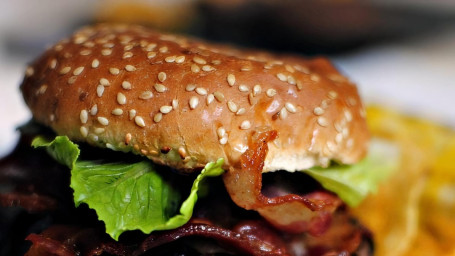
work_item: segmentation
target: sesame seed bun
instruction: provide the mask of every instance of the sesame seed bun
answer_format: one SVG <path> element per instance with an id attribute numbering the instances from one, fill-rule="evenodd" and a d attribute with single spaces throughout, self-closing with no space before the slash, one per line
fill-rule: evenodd
<path id="1" fill-rule="evenodd" d="M 337 72 L 327 60 L 320 58 L 308 60 L 299 57 L 277 56 L 261 52 L 238 50 L 223 46 L 219 46 L 179 36 L 164 34 L 138 26 L 112 25 L 98 25 L 81 29 L 70 38 L 61 41 L 47 51 L 27 68 L 26 75 L 21 87 L 25 100 L 37 121 L 51 127 L 57 134 L 66 135 L 72 140 L 86 142 L 96 146 L 143 155 L 158 163 L 182 170 L 191 171 L 221 157 L 225 159 L 226 167 L 238 164 L 240 155 L 246 150 L 248 139 L 256 130 L 267 127 L 278 131 L 278 138 L 270 145 L 263 172 L 278 170 L 293 171 L 319 165 L 325 166 L 332 160 L 347 164 L 354 163 L 364 156 L 367 147 L 368 135 L 363 107 L 355 86 Z"/>

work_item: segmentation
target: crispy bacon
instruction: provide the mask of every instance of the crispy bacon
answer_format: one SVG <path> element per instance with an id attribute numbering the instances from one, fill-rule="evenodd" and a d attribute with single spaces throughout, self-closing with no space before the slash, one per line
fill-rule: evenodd
<path id="1" fill-rule="evenodd" d="M 100 230 L 93 228 L 85 228 L 67 225 L 56 225 L 49 228 L 40 234 L 29 234 L 26 239 L 33 243 L 25 256 L 42 256 L 46 255 L 65 256 L 74 256 L 79 255 L 90 256 L 101 255 L 105 253 L 112 255 L 122 256 L 131 254 L 127 247 L 120 243 L 116 243 Z"/>
<path id="2" fill-rule="evenodd" d="M 320 235 L 329 227 L 332 214 L 342 203 L 339 198 L 326 192 L 315 192 L 304 195 L 298 195 L 292 194 L 271 198 L 267 197 L 262 194 L 262 172 L 264 161 L 268 151 L 268 142 L 274 140 L 277 136 L 277 132 L 273 130 L 257 131 L 250 141 L 248 149 L 240 158 L 241 168 L 231 168 L 223 177 L 226 188 L 234 202 L 241 207 L 250 210 L 256 210 L 273 225 L 282 230 L 293 233 L 309 232 L 314 235 Z"/>
<path id="3" fill-rule="evenodd" d="M 231 230 L 223 228 L 210 224 L 206 221 L 202 221 L 195 222 L 193 221 L 177 229 L 169 231 L 153 234 L 146 239 L 142 244 L 139 250 L 134 255 L 138 255 L 156 247 L 176 240 L 188 236 L 199 236 L 214 239 L 223 246 L 227 248 L 233 249 L 243 254 L 250 255 L 260 255 L 264 256 L 271 255 L 279 256 L 289 255 L 285 244 L 275 231 L 270 228 L 264 223 L 260 221 L 247 221 L 238 224 Z"/>

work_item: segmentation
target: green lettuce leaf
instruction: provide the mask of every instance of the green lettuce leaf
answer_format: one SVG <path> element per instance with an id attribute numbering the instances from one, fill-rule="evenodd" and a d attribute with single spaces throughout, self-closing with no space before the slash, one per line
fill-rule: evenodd
<path id="1" fill-rule="evenodd" d="M 85 203 L 97 213 L 99 219 L 105 223 L 107 233 L 117 240 L 121 233 L 128 230 L 140 230 L 147 234 L 155 230 L 167 230 L 176 228 L 185 224 L 191 218 L 195 204 L 198 198 L 197 193 L 200 183 L 205 177 L 218 176 L 224 172 L 222 168 L 224 161 L 223 159 L 207 164 L 195 180 L 191 189 L 190 194 L 180 207 L 179 214 L 171 216 L 177 210 L 180 197 L 174 188 L 169 184 L 156 172 L 155 167 L 151 161 L 143 161 L 136 163 L 103 163 L 99 161 L 84 161 L 78 160 L 80 152 L 77 145 L 72 142 L 65 136 L 57 136 L 52 142 L 39 137 L 32 142 L 33 147 L 44 147 L 59 162 L 68 166 L 71 170 L 71 187 L 74 191 L 74 199 L 76 206 Z"/>
<path id="2" fill-rule="evenodd" d="M 326 189 L 335 193 L 346 203 L 352 207 L 358 206 L 366 196 L 371 193 L 375 193 L 380 182 L 387 178 L 393 172 L 398 169 L 399 163 L 399 153 L 397 148 L 392 144 L 378 140 L 373 140 L 370 145 L 369 152 L 367 156 L 361 161 L 353 165 L 340 165 L 330 166 L 329 168 L 315 167 L 302 171 L 315 179 Z"/>

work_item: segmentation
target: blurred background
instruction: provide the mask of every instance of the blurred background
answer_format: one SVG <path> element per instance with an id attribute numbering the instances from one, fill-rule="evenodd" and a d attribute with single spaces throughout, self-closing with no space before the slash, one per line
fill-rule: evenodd
<path id="1" fill-rule="evenodd" d="M 396 227 L 397 231 L 389 237 L 383 229 L 379 237 L 385 245 L 378 250 L 386 255 L 404 255 L 416 243 L 434 249 L 430 254 L 422 248 L 419 255 L 440 255 L 439 250 L 455 256 L 455 249 L 447 245 L 439 245 L 437 240 L 455 238 L 435 231 L 448 223 L 424 223 L 420 221 L 426 213 L 419 213 L 419 207 L 440 207 L 426 204 L 425 195 L 443 193 L 444 209 L 448 215 L 438 216 L 438 220 L 455 213 L 455 171 L 452 157 L 455 153 L 455 141 L 451 130 L 455 125 L 455 0 L 218 0 L 104 0 L 52 1 L 7 0 L 0 3 L 0 156 L 7 154 L 14 146 L 19 136 L 14 128 L 30 119 L 18 89 L 26 64 L 46 48 L 81 26 L 98 22 L 117 22 L 138 23 L 161 30 L 182 33 L 201 37 L 212 41 L 270 50 L 282 53 L 295 53 L 307 56 L 324 55 L 331 59 L 342 72 L 358 85 L 360 91 L 367 104 L 379 106 L 370 108 L 369 113 L 374 135 L 380 134 L 389 138 L 401 138 L 401 147 L 414 149 L 412 156 L 401 164 L 416 167 L 410 171 L 415 179 L 408 180 L 403 176 L 393 189 L 399 189 L 404 184 L 410 188 L 404 199 L 398 203 L 406 204 L 402 211 L 407 212 L 406 216 L 391 215 L 386 218 L 389 222 L 371 224 L 378 230 L 385 228 L 396 222 L 407 223 Z M 433 171 L 443 176 L 434 176 L 450 184 L 445 187 L 438 183 L 436 192 L 432 190 L 435 181 L 429 178 L 419 187 L 420 177 L 434 175 Z M 407 244 L 399 248 L 398 242 Z M 435 168 L 435 159 L 439 159 Z M 418 233 L 423 228 L 426 232 Z"/>

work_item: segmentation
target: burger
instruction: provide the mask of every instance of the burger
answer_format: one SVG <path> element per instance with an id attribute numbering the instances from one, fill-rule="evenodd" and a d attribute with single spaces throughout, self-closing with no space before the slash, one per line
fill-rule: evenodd
<path id="1" fill-rule="evenodd" d="M 33 116 L 32 121 L 20 128 L 23 135 L 18 148 L 0 163 L 1 182 L 8 185 L 1 195 L 2 206 L 22 209 L 5 229 L 11 252 L 24 244 L 28 255 L 342 255 L 369 255 L 373 253 L 372 234 L 349 214 L 349 208 L 358 205 L 388 173 L 391 165 L 370 144 L 364 109 L 355 86 L 323 58 L 306 59 L 298 56 L 280 55 L 213 44 L 182 36 L 157 32 L 141 26 L 102 24 L 82 28 L 70 37 L 55 44 L 28 66 L 20 88 Z"/>

